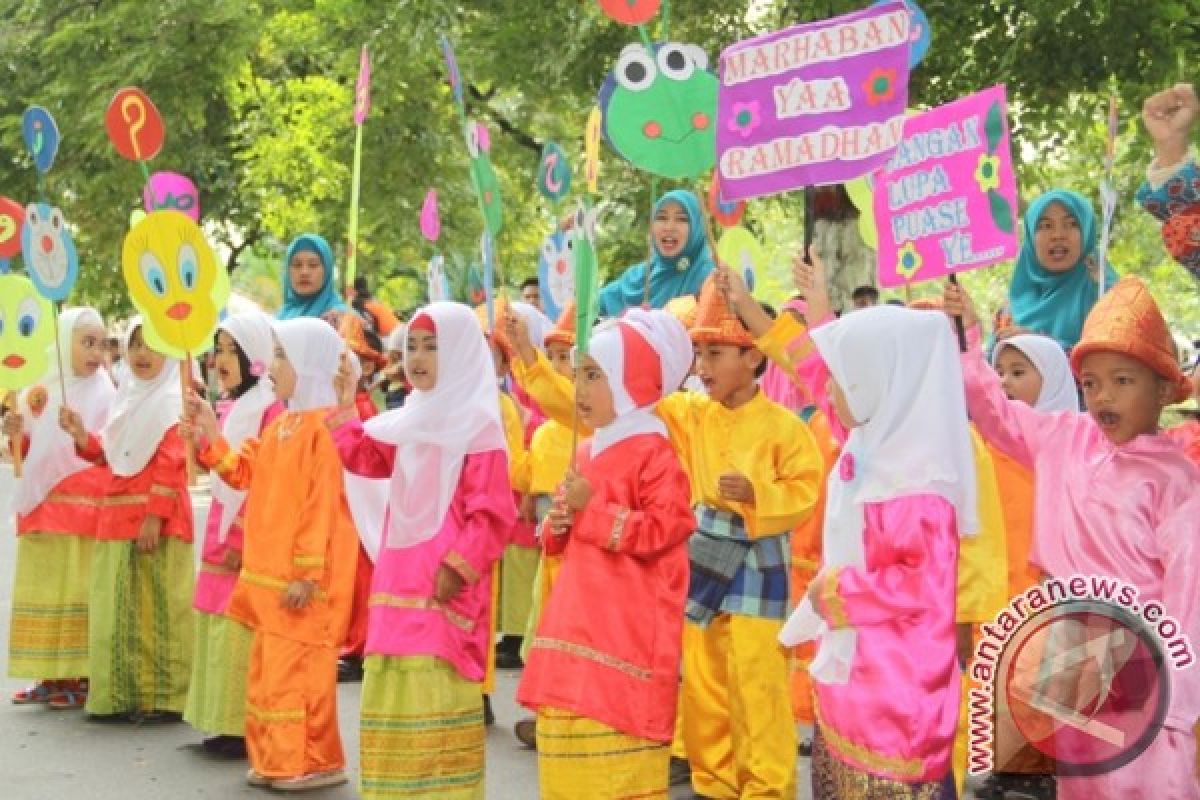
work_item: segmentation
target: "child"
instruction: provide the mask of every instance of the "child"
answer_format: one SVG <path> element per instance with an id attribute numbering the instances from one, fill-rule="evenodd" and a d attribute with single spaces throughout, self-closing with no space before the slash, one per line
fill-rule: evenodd
<path id="1" fill-rule="evenodd" d="M 960 697 L 955 622 L 959 533 L 977 531 L 974 463 L 951 330 L 938 315 L 885 306 L 857 311 L 831 323 L 824 312 L 809 336 L 830 376 L 828 389 L 835 417 L 848 434 L 828 481 L 821 569 L 779 638 L 788 645 L 819 638 L 819 648 L 810 670 L 815 685 L 817 726 L 813 746 L 812 778 L 814 798 L 907 796 L 954 797 L 951 757 Z M 722 271 L 737 308 L 760 339 L 758 345 L 793 372 L 796 360 L 783 354 L 799 328 L 785 316 L 772 325 L 756 308 L 732 272 Z M 824 274 L 813 252 L 814 272 Z M 904 346 L 921 340 L 921 348 Z"/>
<path id="2" fill-rule="evenodd" d="M 225 613 L 236 584 L 242 561 L 246 494 L 214 475 L 211 481 L 212 497 L 193 605 L 197 612 L 193 668 L 184 719 L 195 728 L 215 735 L 203 741 L 204 750 L 218 756 L 245 758 L 246 681 L 253 639 L 252 631 Z M 265 374 L 275 351 L 270 317 L 260 312 L 248 312 L 228 317 L 219 327 L 215 337 L 214 364 L 218 383 L 227 402 L 221 405 L 221 433 L 231 449 L 240 447 L 246 440 L 260 437 L 269 423 L 283 411 Z"/>
<path id="3" fill-rule="evenodd" d="M 251 765 L 246 781 L 252 786 L 297 792 L 346 782 L 336 707 L 337 654 L 348 624 L 359 540 L 345 503 L 341 466 L 327 420 L 337 400 L 332 383 L 344 345 L 333 328 L 319 319 L 297 319 L 275 323 L 274 359 L 269 372 L 276 396 L 288 409 L 269 424 L 259 439 L 246 439 L 236 452 L 221 435 L 213 410 L 193 393 L 188 410 L 209 442 L 199 458 L 231 488 L 248 491 L 245 510 L 245 539 L 241 570 L 226 614 L 254 631 L 246 690 L 246 743 Z"/>
<path id="4" fill-rule="evenodd" d="M 186 701 L 194 635 L 191 602 L 194 581 L 192 508 L 187 485 L 186 448 L 177 428 L 183 402 L 178 362 L 152 350 L 144 343 L 141 318 L 133 318 L 126 333 L 123 356 L 130 373 L 119 388 L 112 413 L 99 438 L 89 433 L 80 412 L 63 405 L 59 422 L 73 439 L 80 456 L 96 464 L 106 463 L 112 474 L 101 500 L 93 558 L 89 608 L 89 691 L 85 709 L 98 720 L 180 721 Z"/>
<path id="5" fill-rule="evenodd" d="M 348 419 L 336 432 L 340 452 L 348 470 L 371 478 L 391 477 L 383 547 L 374 570 L 360 728 L 361 792 L 366 799 L 409 797 L 483 798 L 486 733 L 480 699 L 490 642 L 492 566 L 502 552 L 515 518 L 494 369 L 474 314 L 466 306 L 438 302 L 420 310 L 409 324 L 405 368 L 414 388 L 403 408 L 382 414 L 366 424 Z M 351 403 L 348 393 L 342 394 L 343 407 Z"/>
<path id="6" fill-rule="evenodd" d="M 635 309 L 597 329 L 581 365 L 578 403 L 581 422 L 596 430 L 590 444 L 581 449 L 578 470 L 570 473 L 543 526 L 542 537 L 548 554 L 563 554 L 562 566 L 537 630 L 517 700 L 537 712 L 540 794 L 544 799 L 665 797 L 679 676 L 680 638 L 688 572 L 686 542 L 694 526 L 688 481 L 667 439 L 665 425 L 652 412 L 654 405 L 684 382 L 693 356 L 683 325 L 665 312 Z"/>
<path id="7" fill-rule="evenodd" d="M 1051 336 L 1068 352 L 1078 341 L 1083 322 L 1099 295 L 1097 282 L 1099 270 L 1096 260 L 1097 235 L 1095 214 L 1089 201 L 1074 191 L 1055 189 L 1040 196 L 1029 207 L 1024 218 L 1024 237 L 1009 289 L 1009 300 L 1015 325 L 1029 332 Z M 1104 285 L 1107 291 L 1118 278 L 1110 265 L 1104 264 Z"/>
<path id="8" fill-rule="evenodd" d="M 51 709 L 81 708 L 86 700 L 88 665 L 88 597 L 94 541 L 100 506 L 109 477 L 104 467 L 93 467 L 77 455 L 72 440 L 57 425 L 63 398 L 56 357 L 50 356 L 51 369 L 39 387 L 22 393 L 19 410 L 5 417 L 5 431 L 15 446 L 26 447 L 24 474 L 18 483 L 15 499 L 18 537 L 9 646 L 9 675 L 38 679 L 37 685 L 13 694 L 14 704 L 47 703 Z M 103 368 L 106 333 L 101 316 L 92 308 L 80 307 L 61 312 L 58 329 L 59 347 L 69 365 L 64 378 L 69 403 L 81 413 L 85 430 L 98 433 L 107 422 L 116 391 Z"/>
<path id="9" fill-rule="evenodd" d="M 602 288 L 599 298 L 599 311 L 603 317 L 617 317 L 625 308 L 647 305 L 654 308 L 662 308 L 673 298 L 697 293 L 715 266 L 706 231 L 702 207 L 695 194 L 688 190 L 677 189 L 666 193 L 655 203 L 649 234 L 651 255 L 649 260 L 622 271 L 621 277 Z"/>
<path id="10" fill-rule="evenodd" d="M 1080 342 L 1071 355 L 1071 367 L 1081 381 L 1088 413 L 1044 413 L 1005 397 L 998 378 L 982 359 L 971 301 L 959 286 L 946 287 L 946 313 L 961 314 L 971 331 L 972 347 L 962 358 L 970 414 L 986 438 L 1034 472 L 1035 494 L 1033 561 L 1052 576 L 1099 575 L 1114 577 L 1138 588 L 1142 602 L 1156 600 L 1196 641 L 1199 558 L 1196 554 L 1196 487 L 1200 472 L 1157 427 L 1161 408 L 1188 395 L 1189 387 L 1175 359 L 1169 332 L 1149 292 L 1139 279 L 1127 276 L 1099 301 L 1087 319 Z M 1164 725 L 1148 748 L 1130 763 L 1106 774 L 1087 777 L 1058 777 L 1058 798 L 1196 798 L 1200 793 L 1193 767 L 1196 745 L 1192 727 L 1200 713 L 1193 671 L 1173 671 L 1171 698 Z"/>
<path id="11" fill-rule="evenodd" d="M 1181 83 L 1149 97 L 1144 103 L 1143 121 L 1153 141 L 1155 156 L 1147 172 L 1147 179 L 1138 190 L 1137 199 L 1146 211 L 1163 223 L 1163 239 L 1171 255 L 1195 277 L 1200 278 L 1200 239 L 1196 236 L 1200 228 L 1200 174 L 1197 170 L 1195 152 L 1190 146 L 1191 129 L 1200 113 L 1200 103 L 1191 84 Z"/>
<path id="12" fill-rule="evenodd" d="M 405 325 L 398 325 L 388 337 L 386 354 L 387 364 L 383 371 L 383 378 L 385 410 L 392 410 L 402 407 L 411 388 L 408 384 L 403 370 L 403 356 L 407 332 Z"/>

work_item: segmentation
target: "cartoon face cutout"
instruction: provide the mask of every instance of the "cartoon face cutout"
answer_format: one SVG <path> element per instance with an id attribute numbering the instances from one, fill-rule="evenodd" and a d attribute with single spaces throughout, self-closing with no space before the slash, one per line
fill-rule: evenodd
<path id="1" fill-rule="evenodd" d="M 490 140 L 486 129 L 483 125 L 469 121 L 464 132 L 471 163 L 471 179 L 476 192 L 482 203 L 486 227 L 493 237 L 498 235 L 503 226 L 503 213 L 500 186 L 497 176 L 490 162 Z"/>
<path id="2" fill-rule="evenodd" d="M 541 195 L 552 202 L 558 202 L 565 198 L 570 191 L 572 179 L 572 173 L 569 161 L 566 154 L 556 142 L 547 142 L 544 146 L 539 166 L 537 178 L 537 188 Z"/>
<path id="3" fill-rule="evenodd" d="M 48 349 L 54 342 L 53 308 L 27 277 L 13 274 L 0 275 L 0 389 L 10 390 L 23 388 L 37 382 L 48 369 Z"/>
<path id="4" fill-rule="evenodd" d="M 545 239 L 539 255 L 539 266 L 538 270 L 540 293 L 544 311 L 549 318 L 557 320 L 568 303 L 573 299 L 575 292 L 575 269 L 571 234 L 560 231 L 556 231 Z"/>
<path id="5" fill-rule="evenodd" d="M 630 44 L 621 53 L 614 69 L 600 89 L 599 103 L 604 115 L 604 135 L 616 152 L 638 168 L 667 178 L 689 178 L 711 169 L 715 162 L 715 123 L 717 106 L 718 78 L 708 70 L 708 57 L 698 46 L 671 42 L 657 45 L 652 53 L 641 44 Z"/>
<path id="6" fill-rule="evenodd" d="M 37 203 L 27 206 L 22 231 L 22 252 L 32 280 L 42 294 L 55 302 L 63 301 L 70 292 L 78 274 L 77 252 L 61 211 L 44 203 Z"/>
<path id="7" fill-rule="evenodd" d="M 144 334 L 150 347 L 168 356 L 182 358 L 185 354 L 204 349 L 214 333 L 220 311 L 229 297 L 230 287 L 227 272 L 216 260 L 200 229 L 190 218 L 178 211 L 156 211 L 147 215 L 125 237 L 122 258 L 123 273 L 134 305 L 145 318 Z"/>

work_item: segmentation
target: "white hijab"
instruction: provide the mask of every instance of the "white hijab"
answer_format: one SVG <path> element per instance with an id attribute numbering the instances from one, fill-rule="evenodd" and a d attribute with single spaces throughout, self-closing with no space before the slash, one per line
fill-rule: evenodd
<path id="1" fill-rule="evenodd" d="M 667 436 L 666 426 L 653 410 L 657 402 L 679 389 L 687 377 L 694 355 L 693 346 L 685 328 L 674 316 L 664 311 L 632 308 L 619 319 L 607 321 L 598 326 L 592 337 L 588 353 L 606 374 L 612 395 L 616 418 L 608 425 L 595 430 L 590 447 L 593 458 L 619 442 L 636 435 L 654 433 Z M 631 396 L 626 384 L 626 347 L 623 335 L 636 335 L 645 341 L 658 356 L 660 393 L 650 403 L 639 406 Z"/>
<path id="2" fill-rule="evenodd" d="M 1003 348 L 1011 346 L 1026 356 L 1040 375 L 1043 382 L 1034 408 L 1044 412 L 1065 411 L 1080 412 L 1079 396 L 1066 353 L 1055 339 L 1045 336 L 1030 334 L 1020 334 L 998 341 L 993 352 L 993 368 L 998 361 Z"/>
<path id="3" fill-rule="evenodd" d="M 18 484 L 15 497 L 15 509 L 20 514 L 27 514 L 40 504 L 55 486 L 64 479 L 90 466 L 88 462 L 78 457 L 71 437 L 59 426 L 59 410 L 62 405 L 62 382 L 66 384 L 68 405 L 82 416 L 85 429 L 91 432 L 100 431 L 107 421 L 116 395 L 116 390 L 103 367 L 86 377 L 77 377 L 70 365 L 75 327 L 88 325 L 99 327 L 103 338 L 104 325 L 100 314 L 92 308 L 80 307 L 63 311 L 59 316 L 58 341 L 64 362 L 65 373 L 61 382 L 58 366 L 58 354 L 51 349 L 49 356 L 50 370 L 40 383 L 47 393 L 47 402 L 36 419 L 29 406 L 29 390 L 22 393 L 20 409 L 25 418 L 25 427 L 31 438 L 24 475 Z"/>
<path id="4" fill-rule="evenodd" d="M 250 363 L 252 372 L 258 375 L 257 383 L 234 401 L 222 424 L 222 435 L 232 450 L 237 451 L 245 440 L 259 435 L 264 412 L 275 402 L 273 387 L 267 373 L 274 351 L 271 317 L 259 311 L 252 311 L 229 316 L 217 329 L 229 333 Z M 218 541 L 224 542 L 245 501 L 246 492 L 233 489 L 214 473 L 211 488 L 213 498 L 221 503 L 223 511 L 218 527 Z"/>
<path id="5" fill-rule="evenodd" d="M 412 546 L 435 537 L 441 528 L 458 483 L 465 455 L 506 449 L 493 361 L 474 312 L 458 303 L 433 303 L 418 311 L 413 317 L 427 316 L 434 324 L 437 347 L 437 383 L 431 391 L 414 389 L 401 408 L 386 412 L 364 423 L 365 432 L 374 439 L 397 446 L 389 500 L 390 522 L 386 545 L 395 548 Z"/>
<path id="6" fill-rule="evenodd" d="M 150 461 L 167 431 L 178 423 L 182 413 L 182 393 L 179 364 L 175 359 L 165 358 L 162 369 L 154 378 L 145 381 L 140 379 L 130 370 L 118 388 L 115 407 L 102 434 L 104 453 L 114 475 L 126 477 L 140 473 Z M 122 361 L 129 363 L 129 346 L 134 332 L 142 327 L 142 318 L 138 316 L 131 320 L 122 340 Z"/>
<path id="7" fill-rule="evenodd" d="M 273 329 L 297 377 L 296 388 L 287 403 L 288 411 L 305 411 L 338 405 L 334 378 L 340 366 L 340 355 L 344 348 L 344 343 L 335 329 L 325 321 L 315 318 L 295 318 L 273 322 Z"/>
<path id="8" fill-rule="evenodd" d="M 825 568 L 847 566 L 864 567 L 864 505 L 906 495 L 929 493 L 940 495 L 954 506 L 960 535 L 978 532 L 975 468 L 957 345 L 944 315 L 882 305 L 860 311 L 813 330 L 811 336 L 860 425 L 850 431 L 840 459 L 851 459 L 853 478 L 842 479 L 841 462 L 829 473 L 823 539 Z M 821 644 L 809 672 L 822 683 L 844 683 L 850 677 L 858 634 L 850 627 L 831 631 L 806 597 L 788 620 L 779 638 L 787 646 L 819 637 Z"/>

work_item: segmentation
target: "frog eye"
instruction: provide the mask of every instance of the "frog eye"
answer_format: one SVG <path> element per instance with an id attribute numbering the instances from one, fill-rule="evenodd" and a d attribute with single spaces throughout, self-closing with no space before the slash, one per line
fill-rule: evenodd
<path id="1" fill-rule="evenodd" d="M 156 257 L 150 251 L 142 252 L 139 262 L 139 267 L 145 283 L 155 295 L 161 298 L 166 296 L 167 286 L 165 272 Z"/>
<path id="2" fill-rule="evenodd" d="M 19 302 L 17 314 L 17 331 L 21 337 L 30 338 L 37 328 L 41 315 L 41 309 L 37 301 L 33 298 L 28 297 Z"/>
<path id="3" fill-rule="evenodd" d="M 195 287 L 198 269 L 196 252 L 193 246 L 187 242 L 180 246 L 177 258 L 180 279 L 183 287 L 190 292 Z"/>
<path id="4" fill-rule="evenodd" d="M 657 70 L 654 60 L 642 45 L 630 45 L 624 49 L 618 59 L 615 74 L 617 82 L 624 88 L 630 91 L 639 92 L 649 88 L 653 83 L 657 75 Z"/>
<path id="5" fill-rule="evenodd" d="M 697 45 L 693 44 L 686 44 L 681 46 L 689 57 L 697 69 L 703 71 L 708 69 L 708 57 L 704 49 Z"/>
<path id="6" fill-rule="evenodd" d="M 695 71 L 696 67 L 691 55 L 683 45 L 672 43 L 667 43 L 660 48 L 657 53 L 657 63 L 662 74 L 669 79 L 677 81 L 687 81 Z"/>

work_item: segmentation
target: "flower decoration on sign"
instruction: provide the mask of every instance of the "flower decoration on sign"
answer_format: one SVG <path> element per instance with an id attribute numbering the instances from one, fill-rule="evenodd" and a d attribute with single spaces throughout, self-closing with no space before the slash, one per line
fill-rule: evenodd
<path id="1" fill-rule="evenodd" d="M 979 186 L 981 192 L 985 193 L 999 188 L 1000 182 L 999 170 L 1000 164 L 998 157 L 988 154 L 981 154 L 974 175 L 975 179 Z"/>
<path id="2" fill-rule="evenodd" d="M 761 125 L 761 115 L 760 106 L 757 101 L 742 103 L 735 103 L 732 107 L 732 114 L 728 123 L 728 129 L 744 138 L 749 137 L 751 133 Z"/>
<path id="3" fill-rule="evenodd" d="M 923 263 L 923 258 L 914 246 L 913 242 L 909 241 L 898 251 L 897 273 L 910 281 L 914 275 L 919 271 Z"/>
<path id="4" fill-rule="evenodd" d="M 873 106 L 891 101 L 895 95 L 897 76 L 897 71 L 893 69 L 875 68 L 869 74 L 862 88 L 868 93 L 866 98 L 869 105 Z"/>

